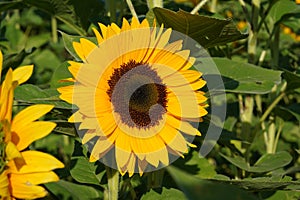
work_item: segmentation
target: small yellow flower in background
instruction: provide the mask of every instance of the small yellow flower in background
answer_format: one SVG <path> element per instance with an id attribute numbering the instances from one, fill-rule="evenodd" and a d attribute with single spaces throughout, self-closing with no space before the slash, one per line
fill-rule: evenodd
<path id="1" fill-rule="evenodd" d="M 9 69 L 3 82 L 0 87 L 0 184 L 0 199 L 33 199 L 46 196 L 47 192 L 44 188 L 37 185 L 45 183 L 59 180 L 58 176 L 51 170 L 64 167 L 63 163 L 62 163 L 52 156 L 48 154 L 32 150 L 25 150 L 31 143 L 49 134 L 54 128 L 56 124 L 52 122 L 35 121 L 50 111 L 54 107 L 51 105 L 36 105 L 30 106 L 21 111 L 12 119 L 13 94 L 16 87 L 29 79 L 33 70 L 33 65 L 20 67 L 14 70 Z M 3 56 L 0 50 L 0 78 L 1 76 Z"/>
<path id="2" fill-rule="evenodd" d="M 289 36 L 295 40 L 295 41 L 299 42 L 300 40 L 300 35 L 298 35 L 289 27 L 282 25 L 284 26 L 281 26 L 282 29 L 284 34 L 291 35 Z"/>
<path id="3" fill-rule="evenodd" d="M 300 0 L 295 0 L 296 4 L 300 4 Z"/>
<path id="4" fill-rule="evenodd" d="M 78 106 L 78 110 L 70 117 L 69 122 L 80 122 L 79 128 L 88 130 L 82 136 L 82 143 L 92 142 L 90 161 L 101 159 L 106 164 L 118 169 L 123 176 L 127 171 L 131 177 L 137 171 L 141 175 L 151 167 L 156 169 L 170 164 L 172 156 L 177 158 L 188 152 L 188 146 L 193 147 L 196 146 L 187 141 L 185 137 L 193 137 L 201 133 L 188 122 L 199 122 L 207 112 L 205 108 L 207 99 L 200 90 L 206 83 L 201 77 L 201 73 L 195 70 L 190 70 L 196 58 L 190 56 L 190 50 L 182 50 L 182 40 L 168 43 L 173 30 L 154 27 L 150 27 L 146 19 L 140 23 L 136 18 L 132 18 L 131 25 L 125 18 L 120 29 L 115 23 L 108 26 L 99 23 L 102 35 L 95 29 L 94 30 L 98 43 L 97 45 L 83 38 L 78 42 L 73 43 L 74 49 L 84 63 L 69 61 L 69 70 L 75 79 L 66 79 L 74 84 L 57 89 L 61 94 L 60 98 L 70 103 Z"/>
<path id="5" fill-rule="evenodd" d="M 247 28 L 247 22 L 245 21 L 240 21 L 237 23 L 237 27 L 239 30 L 243 30 Z"/>

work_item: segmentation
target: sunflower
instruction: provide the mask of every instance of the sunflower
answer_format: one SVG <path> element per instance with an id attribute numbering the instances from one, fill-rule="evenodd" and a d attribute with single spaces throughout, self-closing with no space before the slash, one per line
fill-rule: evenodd
<path id="1" fill-rule="evenodd" d="M 76 112 L 70 117 L 69 121 L 79 123 L 79 130 L 85 131 L 82 136 L 82 143 L 88 145 L 90 149 L 90 162 L 99 160 L 112 167 L 118 169 L 123 176 L 127 171 L 131 177 L 137 171 L 141 175 L 146 171 L 154 170 L 168 165 L 173 161 L 188 151 L 188 147 L 196 147 L 191 142 L 194 136 L 202 134 L 189 122 L 200 122 L 207 113 L 205 109 L 207 100 L 203 92 L 198 90 L 207 83 L 201 78 L 202 73 L 191 69 L 196 58 L 190 56 L 190 50 L 182 50 L 182 39 L 174 42 L 169 42 L 172 31 L 171 29 L 164 30 L 163 25 L 159 27 L 150 27 L 146 19 L 140 23 L 136 18 L 132 18 L 131 25 L 125 18 L 121 28 L 114 24 L 106 26 L 100 23 L 101 34 L 93 28 L 98 44 L 93 43 L 87 39 L 81 38 L 79 42 L 74 42 L 73 47 L 82 62 L 69 61 L 69 70 L 74 77 L 65 79 L 73 84 L 59 88 L 60 98 L 76 106 Z"/>
<path id="2" fill-rule="evenodd" d="M 21 111 L 12 119 L 12 114 L 13 94 L 15 87 L 24 82 L 31 76 L 33 70 L 33 66 L 24 66 L 13 70 L 9 69 L 3 82 L 0 87 L 0 184 L 0 199 L 32 199 L 46 196 L 47 192 L 44 188 L 37 185 L 45 183 L 59 180 L 58 176 L 53 172 L 51 170 L 64 167 L 62 163 L 50 155 L 38 151 L 30 150 L 25 150 L 32 142 L 47 135 L 52 131 L 56 124 L 52 122 L 35 121 L 52 109 L 53 105 L 36 105 L 30 106 Z M 2 63 L 2 54 L 0 50 L 0 75 L 1 77 Z"/>

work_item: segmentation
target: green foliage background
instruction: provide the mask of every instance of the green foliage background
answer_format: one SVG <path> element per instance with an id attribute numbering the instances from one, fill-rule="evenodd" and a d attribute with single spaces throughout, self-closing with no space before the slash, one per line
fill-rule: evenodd
<path id="1" fill-rule="evenodd" d="M 195 6 L 192 1 L 148 1 L 134 0 L 133 5 L 140 19 L 146 17 L 151 21 L 156 17 L 157 22 L 192 37 L 208 50 L 216 64 L 224 80 L 227 99 L 227 114 L 224 128 L 221 137 L 211 153 L 205 159 L 198 156 L 198 149 L 192 149 L 184 159 L 179 159 L 171 166 L 156 173 L 157 179 L 153 180 L 153 174 L 147 173 L 142 176 L 134 175 L 131 179 L 126 175 L 120 179 L 119 199 L 241 199 L 266 199 L 273 200 L 300 199 L 300 162 L 299 158 L 300 148 L 300 70 L 299 66 L 300 44 L 300 6 L 292 0 L 247 0 L 243 1 L 229 0 L 210 0 L 196 15 L 188 14 Z M 29 149 L 38 149 L 52 154 L 65 163 L 66 168 L 55 172 L 62 178 L 59 182 L 46 184 L 49 195 L 44 199 L 107 199 L 107 178 L 104 166 L 100 163 L 89 163 L 85 147 L 81 145 L 73 125 L 66 122 L 72 111 L 72 106 L 60 100 L 56 88 L 62 84 L 57 81 L 70 76 L 66 61 L 76 59 L 71 41 L 77 41 L 80 36 L 95 41 L 90 27 L 97 27 L 97 21 L 106 24 L 114 22 L 120 25 L 123 17 L 130 19 L 132 15 L 125 1 L 99 0 L 13 0 L 0 2 L 0 48 L 4 55 L 4 71 L 10 67 L 14 68 L 26 64 L 34 64 L 34 74 L 26 84 L 17 88 L 15 92 L 15 112 L 26 105 L 38 103 L 55 104 L 55 109 L 45 118 L 58 124 L 53 133 L 31 145 Z M 204 134 L 210 121 L 214 120 L 217 127 L 218 116 L 208 115 L 199 128 Z M 151 8 L 153 2 L 163 3 L 164 8 Z M 200 145 L 205 135 L 196 139 L 194 143 Z"/>

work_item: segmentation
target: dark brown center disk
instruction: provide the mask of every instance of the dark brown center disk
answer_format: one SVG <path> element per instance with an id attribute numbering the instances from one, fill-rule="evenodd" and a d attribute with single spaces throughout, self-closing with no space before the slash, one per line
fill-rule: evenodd
<path id="1" fill-rule="evenodd" d="M 166 86 L 162 82 L 156 71 L 155 71 L 147 64 L 131 60 L 128 62 L 123 64 L 118 68 L 116 68 L 108 81 L 109 87 L 110 87 L 107 92 L 114 107 L 114 112 L 116 112 L 120 115 L 122 122 L 126 124 L 130 127 L 147 128 L 157 125 L 166 111 L 167 101 L 167 93 Z"/>

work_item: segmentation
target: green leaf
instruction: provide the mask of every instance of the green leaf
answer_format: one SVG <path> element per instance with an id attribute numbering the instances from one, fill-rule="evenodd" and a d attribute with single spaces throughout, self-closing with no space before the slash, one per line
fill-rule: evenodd
<path id="1" fill-rule="evenodd" d="M 280 1 L 276 1 L 274 5 L 272 7 L 269 13 L 268 17 L 270 24 L 274 24 L 279 22 L 285 18 L 286 17 L 292 16 L 296 14 L 299 14 L 300 10 L 299 6 L 294 2 L 296 1 L 284 0 L 278 0 Z"/>
<path id="2" fill-rule="evenodd" d="M 283 78 L 287 81 L 287 86 L 286 90 L 292 90 L 300 88 L 300 75 L 295 74 L 288 71 L 284 71 L 283 75 L 282 73 Z"/>
<path id="3" fill-rule="evenodd" d="M 231 20 L 223 20 L 205 16 L 195 15 L 189 13 L 181 10 L 177 12 L 174 12 L 170 10 L 161 8 L 154 8 L 153 10 L 157 20 L 159 24 L 163 23 L 166 28 L 171 28 L 177 31 L 187 35 L 196 40 L 199 44 L 205 48 L 208 48 L 213 46 L 220 45 L 246 38 L 248 35 L 240 33 L 234 24 Z"/>
<path id="4" fill-rule="evenodd" d="M 83 145 L 79 142 L 75 140 L 75 145 L 73 154 L 71 160 L 71 168 L 70 172 L 73 178 L 77 181 L 81 183 L 91 184 L 98 185 L 99 187 L 102 178 L 105 173 L 104 167 L 97 162 L 89 162 L 89 160 L 85 155 L 87 150 L 86 149 L 84 145 Z"/>
<path id="5" fill-rule="evenodd" d="M 241 93 L 256 94 L 265 94 L 270 92 L 273 87 L 281 82 L 281 71 L 270 70 L 250 64 L 235 61 L 224 58 L 213 58 L 213 60 L 216 65 L 223 80 L 224 85 L 227 92 Z M 211 64 L 209 59 L 200 58 L 196 64 L 196 68 L 201 70 L 204 74 L 204 78 L 208 81 L 209 88 L 213 88 L 217 91 L 220 86 L 213 83 L 214 76 L 219 76 L 218 74 L 214 74 L 206 73 L 211 71 Z"/>
<path id="6" fill-rule="evenodd" d="M 245 191 L 235 186 L 227 184 L 221 184 L 217 182 L 212 182 L 207 180 L 199 179 L 191 175 L 172 166 L 166 168 L 178 186 L 184 193 L 188 199 L 201 199 L 205 200 L 226 199 L 236 200 L 240 199 L 247 200 L 252 200 L 257 199 Z"/>
<path id="7" fill-rule="evenodd" d="M 300 197 L 300 192 L 298 191 L 276 191 L 276 193 L 267 199 L 270 200 L 284 200 L 299 199 Z"/>
<path id="8" fill-rule="evenodd" d="M 80 60 L 81 60 L 79 56 L 77 54 L 74 48 L 73 47 L 73 42 L 79 42 L 80 39 L 83 38 L 87 39 L 95 43 L 96 43 L 96 38 L 94 37 L 88 37 L 76 36 L 72 36 L 60 31 L 61 35 L 62 33 L 63 42 L 64 40 L 64 45 L 66 49 L 75 59 L 79 61 Z"/>
<path id="9" fill-rule="evenodd" d="M 72 76 L 67 67 L 71 65 L 67 62 L 65 62 L 60 65 L 60 66 L 57 67 L 52 76 L 50 84 L 51 88 L 58 88 L 63 86 L 70 85 L 70 83 L 66 82 L 59 82 L 63 79 L 71 78 Z"/>
<path id="10" fill-rule="evenodd" d="M 281 111 L 285 111 L 292 115 L 293 116 L 298 120 L 299 123 L 300 121 L 300 106 L 299 104 L 295 104 L 293 105 L 292 105 L 288 107 L 277 106 L 277 109 L 280 109 Z"/>
<path id="11" fill-rule="evenodd" d="M 95 163 L 89 162 L 88 158 L 81 156 L 83 157 L 79 157 L 73 158 L 71 160 L 71 165 L 73 165 L 73 166 L 70 171 L 71 175 L 77 182 L 82 183 L 92 184 L 96 185 L 100 185 L 101 180 L 104 174 L 105 174 L 105 170 L 103 170 L 99 173 L 96 174 L 96 172 L 100 166 L 99 166 Z"/>
<path id="12" fill-rule="evenodd" d="M 20 102 L 32 104 L 49 104 L 53 105 L 57 108 L 66 109 L 72 109 L 72 105 L 69 104 L 59 99 L 59 93 L 55 90 L 57 89 L 49 89 L 43 90 L 38 87 L 34 85 L 28 84 L 23 84 L 25 85 L 18 86 L 15 90 L 15 99 Z"/>
<path id="13" fill-rule="evenodd" d="M 257 178 L 252 178 L 240 180 L 212 180 L 213 182 L 220 183 L 224 183 L 228 184 L 235 185 L 241 188 L 253 191 L 259 191 L 278 190 L 291 190 L 289 189 L 293 188 L 296 190 L 300 188 L 300 182 L 298 181 L 287 181 L 284 179 L 277 181 L 272 180 L 272 178 L 268 177 L 259 177 Z"/>
<path id="14" fill-rule="evenodd" d="M 216 172 L 213 165 L 210 164 L 206 158 L 202 157 L 200 157 L 198 152 L 197 151 L 193 151 L 192 154 L 192 158 L 185 163 L 185 164 L 189 166 L 193 166 L 193 165 L 197 166 L 199 170 L 196 176 L 200 178 L 211 178 L 215 176 L 216 174 Z"/>
<path id="15" fill-rule="evenodd" d="M 234 157 L 234 158 L 226 156 L 222 154 L 221 155 L 227 160 L 234 165 L 246 171 L 250 172 L 263 173 L 275 170 L 276 169 L 283 167 L 289 164 L 292 160 L 292 158 L 290 154 L 286 152 L 278 152 L 274 154 L 266 154 L 261 157 L 254 165 L 255 166 L 251 166 L 247 163 L 246 163 L 245 159 L 241 157 Z"/>
<path id="16" fill-rule="evenodd" d="M 81 35 L 85 35 L 86 34 L 85 29 L 81 28 L 80 23 L 77 18 L 73 7 L 68 0 L 38 0 L 40 1 L 32 0 L 23 0 L 24 3 L 29 6 L 34 6 L 43 11 L 63 22 L 79 34 Z"/>
<path id="17" fill-rule="evenodd" d="M 57 182 L 53 182 L 45 184 L 46 188 L 51 191 L 51 193 L 55 195 L 58 199 L 64 200 L 68 200 L 70 199 L 74 200 L 91 199 L 102 199 L 103 197 L 103 193 L 96 189 L 92 187 L 76 184 L 62 180 L 61 180 Z"/>
<path id="18" fill-rule="evenodd" d="M 3 64 L 2 69 L 6 69 L 10 68 L 14 69 L 20 66 L 21 62 L 22 63 L 26 56 L 27 56 L 33 52 L 31 51 L 25 52 L 27 51 L 23 50 L 22 51 L 16 54 L 14 54 L 4 55 Z"/>
<path id="19" fill-rule="evenodd" d="M 141 200 L 154 200 L 163 199 L 178 200 L 182 200 L 186 199 L 184 193 L 179 190 L 172 188 L 168 189 L 168 188 L 163 187 L 161 192 L 157 192 L 153 190 L 151 190 L 145 194 L 141 197 Z"/>
<path id="20" fill-rule="evenodd" d="M 22 0 L 17 0 L 19 1 L 14 1 L 0 2 L 0 13 L 6 11 L 13 9 L 20 9 L 24 7 L 23 2 L 22 4 Z"/>

